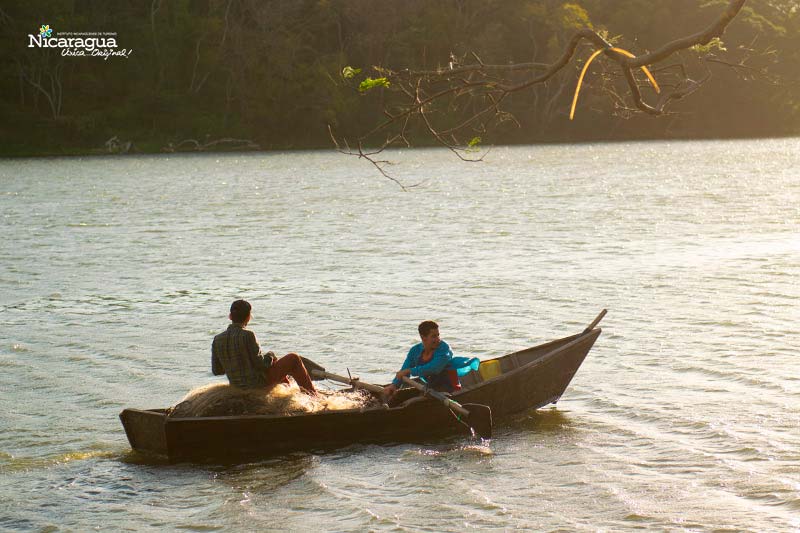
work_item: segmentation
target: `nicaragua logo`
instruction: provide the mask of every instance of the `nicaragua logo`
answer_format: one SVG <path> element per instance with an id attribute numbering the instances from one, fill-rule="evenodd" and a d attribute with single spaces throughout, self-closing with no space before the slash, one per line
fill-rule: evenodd
<path id="1" fill-rule="evenodd" d="M 116 33 L 108 32 L 63 32 L 57 37 L 53 36 L 54 30 L 47 24 L 42 24 L 39 29 L 38 34 L 28 34 L 28 48 L 54 48 L 61 49 L 61 56 L 87 56 L 102 57 L 106 60 L 110 57 L 123 57 L 127 59 L 133 53 L 132 49 L 119 49 L 116 38 Z"/>

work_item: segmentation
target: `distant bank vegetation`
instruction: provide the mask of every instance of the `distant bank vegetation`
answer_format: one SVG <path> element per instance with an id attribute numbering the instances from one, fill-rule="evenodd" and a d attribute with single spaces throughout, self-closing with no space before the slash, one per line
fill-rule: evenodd
<path id="1" fill-rule="evenodd" d="M 591 27 L 621 49 L 639 56 L 677 37 L 702 29 L 719 15 L 728 0 L 393 0 L 377 2 L 369 0 L 193 0 L 113 1 L 94 6 L 70 1 L 45 0 L 0 6 L 0 109 L 5 127 L 0 129 L 0 155 L 332 147 L 328 125 L 343 136 L 358 135 L 365 125 L 378 122 L 386 109 L 382 94 L 388 82 L 373 67 L 423 70 L 450 69 L 478 57 L 484 64 L 549 63 L 556 60 L 577 28 Z M 578 77 L 593 49 L 580 48 L 571 64 L 548 82 L 514 94 L 503 105 L 514 118 L 491 132 L 477 132 L 470 143 L 516 143 L 657 138 L 772 136 L 800 134 L 800 9 L 792 0 L 749 0 L 721 38 L 649 67 L 659 84 L 672 69 L 689 68 L 688 78 L 709 80 L 693 96 L 672 105 L 671 114 L 656 119 L 634 111 L 624 95 L 614 90 L 614 77 L 596 59 L 584 82 L 574 122 L 568 118 Z M 116 32 L 117 46 L 133 50 L 128 57 L 64 57 L 57 48 L 28 48 L 29 36 L 45 25 L 58 32 Z"/>

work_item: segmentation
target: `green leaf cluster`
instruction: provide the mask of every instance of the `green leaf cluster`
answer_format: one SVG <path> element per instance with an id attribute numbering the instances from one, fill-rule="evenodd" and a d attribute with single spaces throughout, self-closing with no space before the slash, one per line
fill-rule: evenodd
<path id="1" fill-rule="evenodd" d="M 358 68 L 354 68 L 350 66 L 346 66 L 342 71 L 342 77 L 345 79 L 351 79 L 362 71 Z"/>
<path id="2" fill-rule="evenodd" d="M 718 37 L 711 39 L 707 44 L 703 45 L 698 44 L 692 47 L 691 49 L 696 52 L 702 54 L 708 54 L 715 50 L 722 51 L 727 51 L 727 48 L 724 46 L 722 40 Z"/>
<path id="3" fill-rule="evenodd" d="M 381 87 L 386 88 L 390 87 L 390 83 L 386 77 L 374 78 L 368 77 L 360 83 L 358 89 L 360 92 L 364 93 L 373 89 L 377 87 Z"/>

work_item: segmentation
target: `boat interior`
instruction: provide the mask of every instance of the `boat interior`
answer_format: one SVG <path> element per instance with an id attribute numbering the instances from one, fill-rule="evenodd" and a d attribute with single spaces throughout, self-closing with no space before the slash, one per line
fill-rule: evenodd
<path id="1" fill-rule="evenodd" d="M 583 333 L 567 337 L 492 359 L 482 360 L 477 370 L 460 377 L 461 391 L 465 391 L 479 386 L 484 382 L 499 378 L 520 368 L 557 351 L 583 335 Z M 411 388 L 400 389 L 390 403 L 390 406 L 395 407 L 421 395 L 421 391 Z"/>
<path id="2" fill-rule="evenodd" d="M 502 376 L 545 356 L 568 344 L 581 335 L 572 336 L 523 350 L 500 357 L 481 361 L 478 371 L 472 371 L 460 378 L 462 390 L 466 390 L 474 387 L 485 381 Z"/>
<path id="3" fill-rule="evenodd" d="M 479 386 L 483 383 L 492 380 L 497 379 L 522 367 L 556 352 L 585 334 L 581 333 L 515 352 L 499 357 L 481 361 L 478 369 L 460 377 L 462 392 Z M 422 399 L 422 394 L 419 390 L 412 388 L 404 388 L 399 390 L 389 403 L 389 407 L 398 407 L 408 402 Z M 164 409 L 152 409 L 148 411 L 162 414 L 167 413 Z"/>

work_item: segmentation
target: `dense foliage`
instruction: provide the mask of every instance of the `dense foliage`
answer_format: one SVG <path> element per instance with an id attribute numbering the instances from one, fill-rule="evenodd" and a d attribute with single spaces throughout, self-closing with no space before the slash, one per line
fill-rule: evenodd
<path id="1" fill-rule="evenodd" d="M 0 6 L 0 113 L 3 118 L 0 139 L 3 155 L 102 152 L 112 136 L 136 151 L 161 151 L 191 138 L 197 142 L 179 146 L 192 149 L 223 138 L 248 139 L 265 149 L 331 147 L 327 124 L 343 134 L 357 134 L 381 119 L 384 88 L 372 66 L 428 69 L 473 59 L 473 52 L 486 63 L 550 62 L 560 54 L 573 29 L 585 26 L 606 30 L 618 45 L 637 54 L 702 28 L 720 12 L 724 0 L 389 0 L 296 0 L 274 1 L 242 0 L 120 0 L 96 1 L 45 0 Z M 684 61 L 696 79 L 714 74 L 701 90 L 673 106 L 674 114 L 660 119 L 629 113 L 599 80 L 584 88 L 576 121 L 568 121 L 569 108 L 579 69 L 591 51 L 582 49 L 577 60 L 548 84 L 514 96 L 506 107 L 518 120 L 484 136 L 484 143 L 594 140 L 607 139 L 789 135 L 800 133 L 800 10 L 794 0 L 751 0 L 720 41 L 653 67 L 653 71 Z M 58 48 L 28 48 L 28 34 L 36 34 L 45 23 L 58 32 L 116 32 L 119 47 L 134 50 L 129 58 L 62 57 Z M 586 76 L 589 81 L 602 79 L 602 61 L 597 61 L 600 74 Z M 716 60 L 731 63 L 745 61 L 746 68 L 733 68 Z"/>

